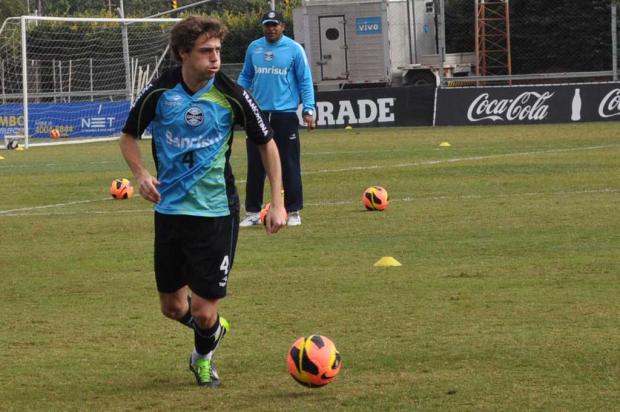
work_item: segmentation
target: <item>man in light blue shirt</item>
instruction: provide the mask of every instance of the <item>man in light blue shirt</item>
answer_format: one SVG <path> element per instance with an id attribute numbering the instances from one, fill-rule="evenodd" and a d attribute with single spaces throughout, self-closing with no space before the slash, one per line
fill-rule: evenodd
<path id="1" fill-rule="evenodd" d="M 274 138 L 280 154 L 285 203 L 285 207 L 288 213 L 288 226 L 301 225 L 300 211 L 303 207 L 303 197 L 300 158 L 299 127 L 297 112 L 299 105 L 303 104 L 302 114 L 304 122 L 310 131 L 315 127 L 314 114 L 315 99 L 311 73 L 305 53 L 301 45 L 283 34 L 284 26 L 282 13 L 271 11 L 264 15 L 262 21 L 264 36 L 252 42 L 247 49 L 243 69 L 238 78 L 238 83 L 243 87 L 250 90 L 262 110 L 267 114 L 271 126 L 275 133 Z M 265 175 L 257 145 L 249 139 L 246 140 L 248 159 L 248 171 L 246 183 L 246 197 L 245 202 L 246 216 L 241 223 L 241 227 L 251 226 L 259 224 L 259 213 L 263 205 L 263 195 Z"/>

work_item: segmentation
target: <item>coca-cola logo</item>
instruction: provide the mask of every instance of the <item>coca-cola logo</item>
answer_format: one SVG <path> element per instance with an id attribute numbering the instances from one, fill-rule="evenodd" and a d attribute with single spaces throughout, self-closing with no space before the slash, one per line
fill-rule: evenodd
<path id="1" fill-rule="evenodd" d="M 614 89 L 607 94 L 602 100 L 599 106 L 599 115 L 603 118 L 608 118 L 616 116 L 620 116 L 620 89 Z"/>
<path id="2" fill-rule="evenodd" d="M 549 105 L 545 103 L 556 93 L 546 92 L 542 93 L 532 92 L 525 92 L 513 99 L 490 99 L 489 93 L 484 93 L 477 97 L 470 105 L 467 114 L 469 121 L 476 122 L 484 120 L 501 121 L 523 120 L 538 121 L 545 119 L 549 113 Z"/>

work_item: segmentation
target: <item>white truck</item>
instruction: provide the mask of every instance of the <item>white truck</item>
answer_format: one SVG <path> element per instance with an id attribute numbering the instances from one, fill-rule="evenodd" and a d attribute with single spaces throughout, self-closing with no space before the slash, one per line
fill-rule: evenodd
<path id="1" fill-rule="evenodd" d="M 438 0 L 302 0 L 302 6 L 293 10 L 294 39 L 303 45 L 312 68 L 313 78 L 318 90 L 333 90 L 378 85 L 391 86 L 437 84 L 440 69 L 446 77 L 472 75 L 475 65 L 475 53 L 461 53 L 445 54 L 444 63 L 441 63 L 437 25 L 438 11 Z"/>

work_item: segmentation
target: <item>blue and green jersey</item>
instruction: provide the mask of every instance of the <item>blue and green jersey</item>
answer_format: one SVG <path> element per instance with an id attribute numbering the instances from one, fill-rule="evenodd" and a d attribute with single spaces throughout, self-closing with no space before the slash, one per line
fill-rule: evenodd
<path id="1" fill-rule="evenodd" d="M 157 170 L 161 200 L 154 208 L 158 213 L 214 217 L 226 216 L 239 209 L 239 200 L 229 160 L 233 138 L 233 129 L 236 124 L 245 128 L 248 137 L 258 144 L 266 144 L 272 137 L 273 133 L 266 119 L 249 93 L 237 85 L 223 74 L 219 73 L 201 89 L 192 93 L 182 81 L 181 70 L 177 68 L 166 73 L 148 86 L 137 99 L 129 114 L 123 132 L 138 138 L 150 124 L 152 135 L 152 150 Z"/>

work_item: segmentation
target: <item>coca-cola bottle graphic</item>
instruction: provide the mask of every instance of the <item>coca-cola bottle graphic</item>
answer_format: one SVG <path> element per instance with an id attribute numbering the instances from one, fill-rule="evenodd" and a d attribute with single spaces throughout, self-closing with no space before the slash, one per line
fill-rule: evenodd
<path id="1" fill-rule="evenodd" d="M 582 102 L 580 94 L 580 89 L 576 87 L 575 92 L 575 93 L 572 100 L 572 106 L 571 104 L 572 111 L 571 116 L 571 120 L 576 122 L 581 120 L 581 112 Z"/>

